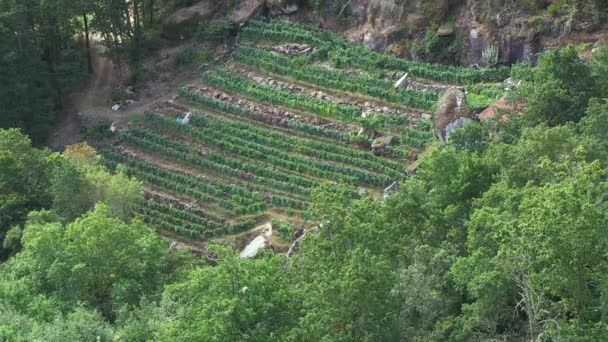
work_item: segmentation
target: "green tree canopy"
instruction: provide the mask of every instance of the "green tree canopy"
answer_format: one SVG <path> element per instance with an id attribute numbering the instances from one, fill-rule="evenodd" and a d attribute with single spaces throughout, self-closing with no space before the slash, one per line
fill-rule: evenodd
<path id="1" fill-rule="evenodd" d="M 65 303 L 74 303 L 83 302 L 98 310 L 107 318 L 111 318 L 117 309 L 124 304 L 134 305 L 139 303 L 140 298 L 158 293 L 173 267 L 167 246 L 154 232 L 138 221 L 127 223 L 112 216 L 110 210 L 106 205 L 100 204 L 92 211 L 66 226 L 58 222 L 33 222 L 27 225 L 23 235 L 23 251 L 20 257 L 42 291 L 54 296 Z"/>

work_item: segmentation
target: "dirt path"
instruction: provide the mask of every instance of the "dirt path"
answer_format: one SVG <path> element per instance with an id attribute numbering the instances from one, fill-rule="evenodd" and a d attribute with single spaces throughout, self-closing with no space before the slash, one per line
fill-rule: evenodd
<path id="1" fill-rule="evenodd" d="M 110 101 L 110 96 L 115 78 L 115 69 L 113 64 L 107 57 L 103 56 L 104 49 L 101 43 L 96 39 L 92 39 L 92 54 L 94 71 L 90 78 L 64 100 L 65 109 L 58 115 L 57 122 L 50 140 L 50 146 L 54 148 L 60 148 L 67 145 L 81 141 L 85 138 L 83 127 L 92 122 L 97 122 L 109 116 L 111 110 L 109 105 Z"/>
<path id="2" fill-rule="evenodd" d="M 94 71 L 91 77 L 64 99 L 64 110 L 58 114 L 57 121 L 49 143 L 52 148 L 60 148 L 64 146 L 82 141 L 86 138 L 86 129 L 94 127 L 101 122 L 111 122 L 115 121 L 119 124 L 123 124 L 130 120 L 134 115 L 142 113 L 153 103 L 163 99 L 170 98 L 172 80 L 149 85 L 154 91 L 146 96 L 140 96 L 139 100 L 127 106 L 123 106 L 117 111 L 112 110 L 111 96 L 112 90 L 118 88 L 121 84 L 119 69 L 104 54 L 105 49 L 99 37 L 92 36 L 91 45 Z M 128 74 L 123 69 L 123 75 Z"/>
<path id="3" fill-rule="evenodd" d="M 103 53 L 105 49 L 103 47 L 98 41 L 94 41 L 93 64 L 94 64 L 93 68 L 94 72 L 86 87 L 79 93 L 77 93 L 74 99 L 76 108 L 83 110 L 98 108 L 105 108 L 110 106 L 110 95 L 116 78 L 114 65 Z"/>

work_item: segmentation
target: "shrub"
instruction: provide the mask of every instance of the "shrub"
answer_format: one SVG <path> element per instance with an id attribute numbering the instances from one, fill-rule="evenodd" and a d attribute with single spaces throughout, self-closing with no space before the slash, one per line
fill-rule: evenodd
<path id="1" fill-rule="evenodd" d="M 294 238 L 295 232 L 295 230 L 293 226 L 292 226 L 288 223 L 280 220 L 274 219 L 272 219 L 272 224 L 273 230 L 274 230 L 278 231 L 282 239 L 287 240 L 285 241 L 290 241 Z"/>
<path id="2" fill-rule="evenodd" d="M 484 49 L 482 52 L 482 61 L 488 66 L 495 66 L 498 64 L 499 60 L 499 52 L 498 48 L 494 45 L 490 44 L 488 44 Z"/>
<path id="3" fill-rule="evenodd" d="M 209 53 L 205 51 L 189 47 L 182 50 L 176 57 L 176 65 L 180 66 L 187 65 L 191 64 L 195 62 L 200 63 L 205 61 L 209 59 L 210 57 Z"/>
<path id="4" fill-rule="evenodd" d="M 199 38 L 203 41 L 208 41 L 215 44 L 219 43 L 226 40 L 233 33 L 234 29 L 234 24 L 228 20 L 222 19 L 220 20 L 214 20 L 208 23 L 203 25 L 199 33 Z"/>

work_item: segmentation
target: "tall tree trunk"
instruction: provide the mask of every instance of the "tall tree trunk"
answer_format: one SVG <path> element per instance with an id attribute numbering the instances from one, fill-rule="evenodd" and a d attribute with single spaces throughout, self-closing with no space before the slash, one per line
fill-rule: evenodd
<path id="1" fill-rule="evenodd" d="M 149 12 L 148 21 L 150 28 L 153 24 L 154 12 L 154 0 L 149 0 Z"/>
<path id="2" fill-rule="evenodd" d="M 146 19 L 148 14 L 148 10 L 145 0 L 142 0 L 141 7 L 141 17 L 142 21 L 145 25 L 146 22 Z"/>
<path id="3" fill-rule="evenodd" d="M 167 0 L 161 0 L 160 11 L 160 19 L 161 23 L 162 23 L 164 19 L 166 14 Z"/>
<path id="4" fill-rule="evenodd" d="M 139 9 L 140 1 L 138 0 L 133 0 L 133 13 L 134 29 L 135 39 L 138 44 L 141 38 L 141 31 L 140 22 Z"/>
<path id="5" fill-rule="evenodd" d="M 87 15 L 85 12 L 83 15 L 84 28 L 85 32 L 85 37 L 87 56 L 88 71 L 91 75 L 93 72 L 92 59 L 90 46 L 89 29 Z"/>
<path id="6" fill-rule="evenodd" d="M 135 60 L 138 61 L 140 56 L 140 51 L 139 51 L 141 44 L 141 31 L 139 9 L 140 4 L 140 0 L 133 0 L 133 13 L 134 35 L 134 40 L 135 44 L 134 48 L 135 50 L 134 52 Z"/>

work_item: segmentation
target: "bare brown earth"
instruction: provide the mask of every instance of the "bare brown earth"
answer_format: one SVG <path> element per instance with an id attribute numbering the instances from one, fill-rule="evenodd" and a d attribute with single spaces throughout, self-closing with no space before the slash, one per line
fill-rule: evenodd
<path id="1" fill-rule="evenodd" d="M 111 96 L 113 89 L 125 89 L 127 82 L 125 81 L 128 71 L 126 66 L 122 66 L 120 71 L 104 53 L 105 50 L 98 37 L 94 36 L 92 40 L 92 54 L 94 71 L 90 78 L 68 95 L 64 102 L 64 110 L 58 115 L 58 119 L 49 143 L 51 147 L 56 148 L 83 141 L 86 137 L 86 130 L 95 126 L 101 122 L 115 122 L 119 126 L 124 125 L 136 115 L 143 113 L 154 103 L 171 99 L 175 94 L 176 85 L 194 77 L 191 73 L 176 75 L 174 70 L 175 64 L 175 57 L 185 46 L 174 47 L 161 50 L 156 57 L 149 59 L 146 63 L 148 70 L 154 70 L 150 74 L 150 78 L 137 94 L 132 95 L 134 103 L 123 103 L 118 111 L 112 111 Z"/>

